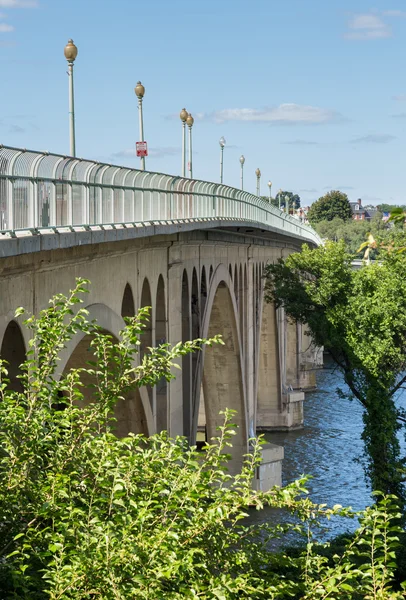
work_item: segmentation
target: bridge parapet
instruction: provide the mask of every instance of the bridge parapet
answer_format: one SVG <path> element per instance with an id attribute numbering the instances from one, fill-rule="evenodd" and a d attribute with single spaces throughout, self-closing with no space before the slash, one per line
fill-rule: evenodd
<path id="1" fill-rule="evenodd" d="M 222 219 L 256 224 L 274 228 L 285 234 L 319 245 L 321 241 L 313 229 L 256 196 L 245 191 L 216 183 L 145 171 L 50 153 L 0 146 L 0 233 L 14 237 L 20 232 L 39 233 L 43 230 L 83 227 L 134 225 L 142 223 L 171 223 L 175 221 L 194 220 L 218 221 Z"/>

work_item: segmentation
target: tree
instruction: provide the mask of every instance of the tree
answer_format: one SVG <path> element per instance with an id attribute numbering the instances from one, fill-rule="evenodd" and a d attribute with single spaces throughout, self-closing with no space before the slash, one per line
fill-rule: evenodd
<path id="1" fill-rule="evenodd" d="M 336 190 L 333 190 L 321 197 L 315 202 L 311 206 L 308 213 L 308 220 L 312 225 L 321 221 L 326 220 L 330 221 L 337 217 L 345 221 L 352 219 L 352 212 L 348 197 L 346 194 Z"/>
<path id="2" fill-rule="evenodd" d="M 323 220 L 314 224 L 314 228 L 322 238 L 334 241 L 344 240 L 348 252 L 356 255 L 360 246 L 365 240 L 367 235 L 371 233 L 375 237 L 380 237 L 384 238 L 387 232 L 387 226 L 382 219 L 382 213 L 378 212 L 374 216 L 371 221 L 361 220 L 349 220 L 345 221 L 336 216 L 331 221 Z"/>
<path id="3" fill-rule="evenodd" d="M 284 191 L 279 191 L 276 195 L 272 200 L 272 204 L 277 207 L 281 206 L 284 210 L 286 207 L 286 197 L 288 197 L 288 201 L 289 209 L 291 210 L 299 208 L 301 200 L 299 195 L 292 192 Z"/>
<path id="4" fill-rule="evenodd" d="M 0 363 L 0 593 L 1 600 L 161 600 L 250 598 L 258 600 L 273 598 L 335 598 L 339 600 L 367 598 L 394 600 L 404 597 L 401 591 L 393 590 L 394 554 L 397 545 L 396 510 L 390 498 L 384 498 L 360 515 L 360 528 L 343 546 L 340 555 L 329 561 L 325 554 L 327 547 L 308 543 L 293 555 L 269 551 L 269 542 L 293 531 L 307 541 L 318 518 L 354 514 L 338 506 L 329 509 L 313 504 L 305 495 L 304 480 L 266 493 L 252 491 L 251 480 L 260 459 L 258 446 L 255 442 L 240 474 L 232 478 L 226 471 L 227 451 L 234 430 L 227 412 L 218 437 L 201 454 L 183 438 L 170 439 L 165 432 L 147 439 L 140 434 L 118 439 L 114 434 L 113 405 L 133 387 L 157 382 L 161 376 L 171 379 L 171 364 L 178 356 L 200 348 L 204 340 L 151 349 L 137 368 L 133 361 L 148 314 L 147 308 L 128 321 L 117 342 L 86 319 L 86 311 L 76 309 L 85 284 L 80 281 L 68 298 L 59 294 L 41 314 L 25 321 L 32 334 L 28 359 L 22 370 L 23 393 L 8 391 L 5 364 Z M 92 337 L 93 362 L 58 379 L 55 374 L 59 351 L 79 331 Z M 292 513 L 292 522 L 279 525 L 273 522 L 249 527 L 244 522 L 249 505 L 259 509 L 266 505 Z M 94 379 L 94 401 L 82 406 L 82 377 Z"/>
<path id="5" fill-rule="evenodd" d="M 377 207 L 381 212 L 385 212 L 390 213 L 394 210 L 400 208 L 404 210 L 406 210 L 406 205 L 396 205 L 384 203 L 380 203 L 382 204 L 377 205 Z"/>
<path id="6" fill-rule="evenodd" d="M 373 489 L 395 494 L 404 506 L 406 498 L 404 465 L 406 459 L 401 457 L 398 436 L 399 430 L 406 424 L 405 412 L 397 405 L 396 394 L 406 382 L 406 260 L 405 255 L 397 252 L 381 253 L 380 261 L 355 271 L 351 268 L 352 257 L 346 252 L 344 243 L 327 242 L 325 246 L 312 250 L 304 245 L 302 253 L 295 253 L 266 268 L 266 300 L 284 308 L 290 318 L 305 324 L 315 344 L 326 348 L 343 374 L 350 391 L 348 396 L 358 400 L 364 408 L 364 426 L 363 437 L 365 452 L 365 471 Z"/>

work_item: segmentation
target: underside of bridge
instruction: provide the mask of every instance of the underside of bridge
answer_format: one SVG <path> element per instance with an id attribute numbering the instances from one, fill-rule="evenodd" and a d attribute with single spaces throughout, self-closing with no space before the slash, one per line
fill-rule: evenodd
<path id="1" fill-rule="evenodd" d="M 10 389 L 20 391 L 19 366 L 24 359 L 29 334 L 13 316 L 16 308 L 23 304 L 29 312 L 36 313 L 47 306 L 49 298 L 57 293 L 67 293 L 79 276 L 91 280 L 90 291 L 86 300 L 90 318 L 95 318 L 106 332 L 118 339 L 126 317 L 133 317 L 139 307 L 150 307 L 150 319 L 141 337 L 140 360 L 155 345 L 221 334 L 224 344 L 207 347 L 203 352 L 185 356 L 179 361 L 182 371 L 174 370 L 176 378 L 169 383 L 164 379 L 153 388 L 136 389 L 117 405 L 115 412 L 117 435 L 124 436 L 129 432 L 149 434 L 167 429 L 172 436 L 184 435 L 194 444 L 199 435 L 209 439 L 214 437 L 223 419 L 220 412 L 228 408 L 236 411 L 232 421 L 237 425 L 230 468 L 233 473 L 240 468 L 243 456 L 249 449 L 249 438 L 255 436 L 257 430 L 300 428 L 303 423 L 303 389 L 315 383 L 310 376 L 319 358 L 302 328 L 286 320 L 282 312 L 264 301 L 262 276 L 266 264 L 301 248 L 301 240 L 272 231 L 239 226 L 227 227 L 163 233 L 116 241 L 86 242 L 87 231 L 83 233 L 84 244 L 68 243 L 61 249 L 61 240 L 44 239 L 40 251 L 22 252 L 20 240 L 7 240 L 7 251 L 0 253 L 0 330 L 1 358 L 9 362 Z M 83 367 L 92 356 L 89 336 L 72 339 L 61 355 L 59 376 L 74 368 Z M 264 463 L 256 485 L 265 488 L 280 481 L 281 450 L 270 445 L 264 451 Z M 87 388 L 85 402 L 93 401 L 91 388 Z M 79 232 L 71 232 L 77 241 Z M 13 242 L 15 251 L 9 251 Z"/>

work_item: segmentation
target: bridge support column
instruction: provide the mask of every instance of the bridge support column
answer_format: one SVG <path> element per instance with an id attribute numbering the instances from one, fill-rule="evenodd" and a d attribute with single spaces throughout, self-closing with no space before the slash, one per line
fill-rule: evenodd
<path id="1" fill-rule="evenodd" d="M 282 430 L 297 429 L 303 427 L 303 408 L 304 392 L 294 391 L 292 383 L 297 385 L 298 375 L 297 326 L 286 319 L 283 309 L 276 311 L 273 305 L 264 303 L 260 341 L 260 355 L 258 392 L 257 431 Z"/>
<path id="2" fill-rule="evenodd" d="M 176 262 L 180 258 L 176 256 L 169 256 L 168 285 L 168 337 L 172 344 L 182 340 L 182 285 L 183 267 L 180 262 Z M 182 380 L 184 373 L 174 368 L 175 379 L 168 382 L 168 425 L 169 435 L 173 437 L 184 434 L 183 425 L 183 399 Z M 181 358 L 177 361 L 181 367 Z"/>
<path id="3" fill-rule="evenodd" d="M 299 384 L 301 390 L 313 390 L 317 387 L 316 378 L 316 371 L 323 367 L 323 349 L 315 346 L 307 332 L 306 325 L 301 325 L 301 329 L 299 354 L 300 358 L 299 365 Z"/>

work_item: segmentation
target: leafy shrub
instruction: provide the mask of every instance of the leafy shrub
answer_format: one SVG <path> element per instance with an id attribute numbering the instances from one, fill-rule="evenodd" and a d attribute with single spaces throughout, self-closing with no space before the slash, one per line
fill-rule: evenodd
<path id="1" fill-rule="evenodd" d="M 170 439 L 165 432 L 147 439 L 141 435 L 129 435 L 121 440 L 114 435 L 114 405 L 135 387 L 158 382 L 162 377 L 171 378 L 174 362 L 182 354 L 200 349 L 203 343 L 221 343 L 218 338 L 150 349 L 137 367 L 134 363 L 147 313 L 145 309 L 129 321 L 118 342 L 87 321 L 84 309 L 76 310 L 86 282 L 80 280 L 68 298 L 58 294 L 38 317 L 30 316 L 25 323 L 32 333 L 27 361 L 22 368 L 23 393 L 8 391 L 6 365 L 0 365 L 0 598 L 28 600 L 80 600 L 88 599 L 119 600 L 197 598 L 201 599 L 274 598 L 402 598 L 401 592 L 391 591 L 394 549 L 397 544 L 396 509 L 391 498 L 385 498 L 362 514 L 360 529 L 339 555 L 330 560 L 317 551 L 310 531 L 317 520 L 334 514 L 351 515 L 350 510 L 314 505 L 305 495 L 304 480 L 264 493 L 251 490 L 252 475 L 260 460 L 260 446 L 254 441 L 240 474 L 232 478 L 227 471 L 227 451 L 233 435 L 232 414 L 227 410 L 217 439 L 206 447 L 203 457 L 182 438 Z M 95 360 L 86 367 L 68 372 L 59 379 L 55 376 L 59 352 L 78 331 L 90 336 Z M 262 508 L 265 504 L 291 512 L 292 523 L 246 526 L 247 507 Z M 306 549 L 295 556 L 269 551 L 269 541 L 292 531 L 307 537 Z M 93 402 L 83 406 L 83 374 L 93 375 Z"/>

